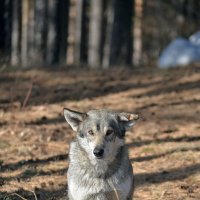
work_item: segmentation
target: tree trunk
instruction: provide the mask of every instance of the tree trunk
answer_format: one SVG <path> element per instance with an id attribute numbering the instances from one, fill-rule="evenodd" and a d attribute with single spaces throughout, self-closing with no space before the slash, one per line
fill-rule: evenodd
<path id="1" fill-rule="evenodd" d="M 57 63 L 58 61 L 57 41 L 57 33 L 58 35 L 57 28 L 57 19 L 56 21 L 57 13 L 57 8 L 58 2 L 54 0 L 48 0 L 48 4 L 47 19 L 48 24 L 47 29 L 47 39 L 46 56 L 46 61 L 48 65 L 52 65 Z"/>
<path id="2" fill-rule="evenodd" d="M 111 34 L 112 34 L 111 40 L 110 57 L 110 64 L 111 66 L 118 65 L 130 65 L 132 62 L 132 14 L 133 3 L 132 5 L 132 0 L 122 0 L 124 1 L 118 0 L 113 0 L 114 17 L 113 22 L 112 30 Z"/>
<path id="3" fill-rule="evenodd" d="M 75 63 L 79 63 L 87 61 L 86 60 L 86 54 L 85 56 L 86 48 L 86 9 L 87 3 L 86 5 L 86 0 L 78 0 L 77 3 L 77 7 L 76 12 L 77 10 L 76 21 L 75 39 L 75 42 L 74 57 Z"/>
<path id="4" fill-rule="evenodd" d="M 114 15 L 112 4 L 112 0 L 108 0 L 110 1 L 107 1 L 106 10 L 105 8 L 106 16 L 106 20 L 107 18 L 105 25 L 104 23 L 105 29 L 105 43 L 103 49 L 103 59 L 102 64 L 103 68 L 108 68 L 110 64 L 110 56 L 111 40 L 111 36 L 113 35 L 111 35 L 113 23 Z"/>
<path id="5" fill-rule="evenodd" d="M 34 39 L 35 31 L 35 9 L 34 11 L 35 5 L 35 0 L 29 0 L 28 15 L 28 58 L 31 62 L 31 64 L 32 66 L 34 62 L 35 64 L 35 58 L 36 60 L 35 53 L 35 37 Z"/>
<path id="6" fill-rule="evenodd" d="M 143 0 L 135 0 L 134 11 L 135 9 L 135 16 L 133 32 L 134 37 L 134 41 L 133 45 L 134 49 L 133 58 L 133 63 L 136 67 L 137 66 L 141 63 L 142 53 L 142 20 L 143 4 Z"/>
<path id="7" fill-rule="evenodd" d="M 14 2 L 13 0 L 12 10 L 13 8 L 12 17 L 12 27 L 11 44 L 11 65 L 15 66 L 20 64 L 21 61 L 20 56 L 20 48 L 21 24 L 21 0 L 15 0 Z"/>
<path id="8" fill-rule="evenodd" d="M 22 0 L 22 29 L 21 46 L 21 60 L 22 66 L 27 67 L 28 63 L 28 15 L 29 5 L 29 1 L 25 0 Z"/>
<path id="9" fill-rule="evenodd" d="M 60 0 L 58 6 L 59 11 L 58 16 L 58 42 L 59 56 L 58 54 L 59 60 L 59 64 L 63 65 L 66 64 L 67 48 L 68 29 L 69 12 L 70 0 Z"/>
<path id="10" fill-rule="evenodd" d="M 47 25 L 46 16 L 46 0 L 35 0 L 35 58 L 36 56 L 35 64 L 42 65 L 44 64 L 45 51 L 46 41 L 46 23 Z"/>
<path id="11" fill-rule="evenodd" d="M 4 50 L 5 44 L 5 22 L 4 18 L 5 8 L 5 3 L 4 1 L 6 0 L 1 0 L 0 3 L 0 30 L 1 28 L 0 35 L 0 49 L 1 51 Z"/>
<path id="12" fill-rule="evenodd" d="M 12 0 L 5 0 L 4 3 L 5 1 L 4 8 L 4 15 L 5 25 L 4 23 L 5 27 L 5 36 L 4 40 L 5 38 L 4 45 L 5 45 L 4 52 L 5 62 L 9 62 L 11 53 L 11 33 L 12 17 Z"/>
<path id="13" fill-rule="evenodd" d="M 102 58 L 101 51 L 102 32 L 103 8 L 103 1 L 101 0 L 92 0 L 91 3 L 91 10 L 90 21 L 89 34 L 89 38 L 88 57 L 88 62 L 91 67 L 95 67 L 100 66 L 101 62 L 101 56 Z"/>

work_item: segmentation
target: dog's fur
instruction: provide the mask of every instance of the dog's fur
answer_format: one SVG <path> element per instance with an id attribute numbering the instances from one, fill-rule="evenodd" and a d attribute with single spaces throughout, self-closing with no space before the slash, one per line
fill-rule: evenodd
<path id="1" fill-rule="evenodd" d="M 118 113 L 106 110 L 92 110 L 87 113 L 82 113 L 67 109 L 64 109 L 64 115 L 66 120 L 77 134 L 76 135 L 76 139 L 70 144 L 69 160 L 70 158 L 68 173 L 68 198 L 71 200 L 125 200 L 132 199 L 133 187 L 133 173 L 132 166 L 128 157 L 128 152 L 124 142 L 125 133 L 128 127 L 131 127 L 138 118 L 137 115 L 126 113 Z"/>

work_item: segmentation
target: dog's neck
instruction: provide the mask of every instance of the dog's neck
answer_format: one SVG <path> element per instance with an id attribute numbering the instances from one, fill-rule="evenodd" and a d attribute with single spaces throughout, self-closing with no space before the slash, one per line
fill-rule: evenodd
<path id="1" fill-rule="evenodd" d="M 99 162 L 99 165 L 95 165 L 95 167 L 97 171 L 99 174 L 99 178 L 101 178 L 106 179 L 110 177 L 116 172 L 119 167 L 123 162 L 124 157 L 122 156 L 124 153 L 125 149 L 124 145 L 123 147 L 120 147 L 115 158 L 109 163 L 104 163 L 106 164 Z"/>
<path id="2" fill-rule="evenodd" d="M 73 157 L 73 160 L 71 160 L 72 164 L 78 165 L 80 166 L 75 166 L 81 170 L 85 169 L 85 173 L 88 173 L 92 175 L 96 178 L 101 178 L 106 179 L 112 176 L 123 162 L 128 159 L 127 155 L 127 148 L 124 146 L 120 147 L 115 157 L 112 161 L 108 162 L 108 161 L 102 159 L 100 160 L 91 160 L 88 156 L 88 155 L 78 142 L 74 142 L 76 143 L 75 145 L 76 151 L 78 151 L 81 156 L 81 163 L 80 160 L 80 155 L 76 160 L 76 156 L 75 154 L 71 157 Z"/>

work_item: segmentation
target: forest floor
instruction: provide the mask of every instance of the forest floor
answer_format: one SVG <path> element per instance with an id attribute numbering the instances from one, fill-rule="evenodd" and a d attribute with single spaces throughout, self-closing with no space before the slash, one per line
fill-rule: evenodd
<path id="1" fill-rule="evenodd" d="M 135 187 L 134 200 L 200 200 L 200 65 L 195 65 L 182 68 L 163 70 L 149 68 L 139 69 L 114 69 L 103 71 L 97 70 L 62 68 L 56 71 L 43 69 L 10 71 L 2 70 L 0 74 L 0 200 L 23 199 L 16 195 L 21 195 L 24 199 L 33 200 L 62 200 L 66 199 L 67 183 L 68 151 L 70 142 L 74 136 L 63 116 L 63 108 L 66 107 L 81 111 L 86 111 L 93 108 L 107 108 L 119 111 L 126 111 L 140 114 L 141 118 L 134 128 L 127 133 L 126 142 L 129 148 L 130 158 L 134 167 L 135 179 Z"/>

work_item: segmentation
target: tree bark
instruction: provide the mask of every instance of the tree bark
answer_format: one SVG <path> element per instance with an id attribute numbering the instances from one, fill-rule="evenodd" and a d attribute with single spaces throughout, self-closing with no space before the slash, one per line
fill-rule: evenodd
<path id="1" fill-rule="evenodd" d="M 35 56 L 37 59 L 35 60 L 35 64 L 40 65 L 44 65 L 45 50 L 46 44 L 46 24 L 47 24 L 46 17 L 46 0 L 35 0 Z"/>
<path id="2" fill-rule="evenodd" d="M 28 27 L 28 58 L 31 62 L 31 64 L 32 66 L 34 62 L 35 64 L 35 58 L 36 60 L 35 53 L 35 37 L 34 39 L 35 31 L 35 9 L 34 11 L 35 5 L 35 0 L 29 0 L 28 15 L 28 22 L 29 20 Z"/>
<path id="3" fill-rule="evenodd" d="M 4 23 L 5 27 L 4 27 L 5 32 L 4 51 L 4 58 L 5 56 L 4 62 L 9 62 L 11 53 L 11 36 L 12 28 L 11 30 L 12 22 L 12 0 L 5 0 L 4 3 L 4 15 L 5 25 Z"/>
<path id="4" fill-rule="evenodd" d="M 133 45 L 134 49 L 133 58 L 133 63 L 136 67 L 137 66 L 141 63 L 142 53 L 142 24 L 143 6 L 143 0 L 135 0 L 134 11 L 135 9 L 135 16 L 133 32 L 134 37 L 133 41 L 134 41 Z"/>
<path id="5" fill-rule="evenodd" d="M 28 17 L 29 5 L 29 1 L 25 0 L 23 0 L 22 3 L 22 29 L 21 46 L 21 62 L 23 67 L 27 67 L 28 63 Z"/>
<path id="6" fill-rule="evenodd" d="M 5 44 L 5 22 L 4 18 L 5 8 L 5 3 L 4 1 L 6 0 L 1 0 L 0 3 L 0 29 L 1 27 L 0 36 L 0 50 L 4 50 Z"/>
<path id="7" fill-rule="evenodd" d="M 14 2 L 13 0 L 12 10 L 13 8 L 12 17 L 12 27 L 11 44 L 11 65 L 15 66 L 19 65 L 21 61 L 20 56 L 20 48 L 21 24 L 21 0 L 15 0 Z"/>
<path id="8" fill-rule="evenodd" d="M 77 0 L 77 7 L 76 12 L 77 10 L 76 21 L 75 39 L 75 40 L 74 59 L 75 63 L 81 63 L 86 61 L 86 59 L 87 59 L 85 54 L 86 50 L 86 9 L 87 3 L 86 5 L 86 0 Z"/>
<path id="9" fill-rule="evenodd" d="M 68 33 L 68 29 L 69 21 L 68 23 L 69 17 L 69 12 L 70 0 L 60 0 L 58 6 L 59 11 L 58 16 L 58 45 L 59 53 L 58 57 L 59 61 L 59 64 L 64 65 L 66 64 L 67 48 L 68 44 L 67 43 Z"/>
<path id="10" fill-rule="evenodd" d="M 47 40 L 46 55 L 46 59 L 47 65 L 53 65 L 57 63 L 58 62 L 57 46 L 57 22 L 56 18 L 57 16 L 57 8 L 58 2 L 54 0 L 48 0 L 48 4 L 47 19 L 48 24 L 47 29 Z"/>
<path id="11" fill-rule="evenodd" d="M 89 34 L 89 38 L 88 57 L 88 63 L 92 68 L 100 66 L 101 62 L 101 57 L 102 57 L 101 53 L 102 29 L 103 11 L 103 0 L 92 0 L 91 3 L 91 10 L 90 21 Z"/>
<path id="12" fill-rule="evenodd" d="M 106 26 L 104 23 L 105 29 L 105 43 L 103 49 L 103 58 L 102 65 L 104 69 L 108 68 L 110 64 L 110 55 L 111 43 L 111 39 L 112 35 L 111 35 L 113 23 L 114 15 L 114 13 L 112 5 L 112 0 L 108 0 L 110 1 L 107 1 L 106 10 Z"/>
<path id="13" fill-rule="evenodd" d="M 110 64 L 111 66 L 118 65 L 130 65 L 132 62 L 132 16 L 133 14 L 132 9 L 133 7 L 132 0 L 122 0 L 124 1 L 118 0 L 113 0 L 114 17 L 113 22 L 112 30 L 111 34 L 112 34 L 111 40 L 110 57 Z"/>

